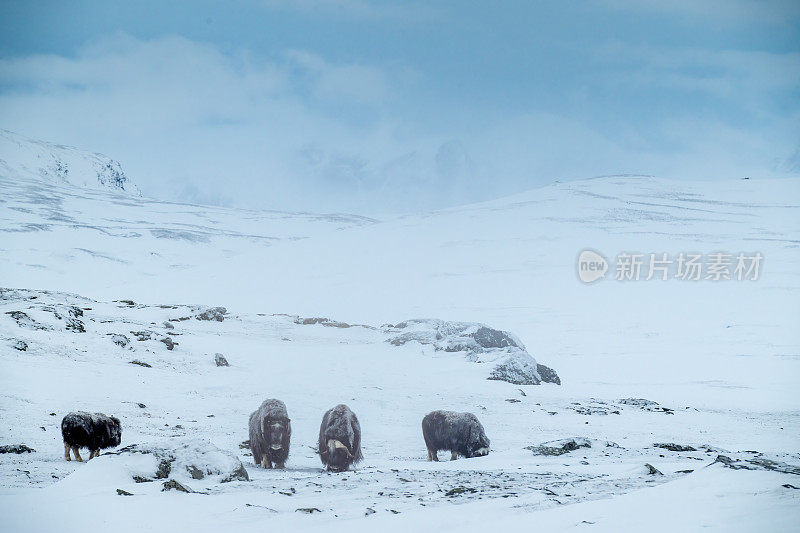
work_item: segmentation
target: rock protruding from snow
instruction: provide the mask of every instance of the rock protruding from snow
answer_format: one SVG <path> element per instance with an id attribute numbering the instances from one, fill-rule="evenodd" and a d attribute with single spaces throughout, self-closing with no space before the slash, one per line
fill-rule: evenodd
<path id="1" fill-rule="evenodd" d="M 47 179 L 54 182 L 88 188 L 105 189 L 141 196 L 138 187 L 130 181 L 122 169 L 120 163 L 101 154 L 88 152 L 74 148 L 26 138 L 5 130 L 0 130 L 0 169 L 18 175 L 28 174 Z"/>
<path id="2" fill-rule="evenodd" d="M 229 367 L 230 365 L 229 363 L 223 354 L 219 353 L 215 353 L 214 358 L 214 359 L 216 366 L 221 367 Z"/>
<path id="3" fill-rule="evenodd" d="M 580 437 L 569 438 L 546 442 L 535 446 L 527 446 L 525 449 L 532 451 L 535 455 L 556 456 L 561 455 L 583 448 L 602 447 L 618 448 L 619 447 L 616 443 L 608 441 L 602 441 Z"/>
<path id="4" fill-rule="evenodd" d="M 129 445 L 115 452 L 119 460 L 128 464 L 131 476 L 134 480 L 143 481 L 168 478 L 180 481 L 207 479 L 212 482 L 224 483 L 237 480 L 250 481 L 247 472 L 240 460 L 234 455 L 215 446 L 207 440 L 186 438 L 172 438 L 172 439 L 149 443 Z M 149 456 L 151 460 L 141 461 L 134 458 L 139 454 Z"/>
<path id="5" fill-rule="evenodd" d="M 213 308 L 208 308 L 196 314 L 195 317 L 197 320 L 210 321 L 215 321 L 222 322 L 227 314 L 227 309 L 224 307 L 211 307 Z"/>
<path id="6" fill-rule="evenodd" d="M 450 322 L 437 319 L 412 319 L 393 325 L 384 326 L 388 333 L 399 333 L 388 340 L 397 347 L 412 341 L 433 346 L 435 350 L 449 352 L 463 352 L 469 361 L 481 363 L 496 363 L 487 379 L 504 381 L 519 385 L 537 385 L 543 382 L 562 384 L 555 370 L 538 363 L 527 351 L 519 339 L 511 333 L 494 329 L 480 323 L 458 322 Z"/>
<path id="7" fill-rule="evenodd" d="M 48 329 L 48 327 L 31 318 L 27 313 L 20 311 L 11 311 L 4 313 L 8 315 L 15 321 L 19 327 L 32 330 L 44 330 Z"/>
<path id="8" fill-rule="evenodd" d="M 128 347 L 131 341 L 127 336 L 122 334 L 108 333 L 113 343 L 122 348 Z"/>
<path id="9" fill-rule="evenodd" d="M 789 474 L 800 475 L 800 466 L 788 464 L 783 462 L 762 457 L 760 453 L 757 457 L 741 459 L 731 457 L 724 455 L 718 455 L 712 464 L 719 463 L 726 467 L 736 470 L 769 470 Z"/>
<path id="10" fill-rule="evenodd" d="M 37 451 L 24 444 L 19 444 L 15 445 L 4 445 L 0 446 L 0 453 L 4 454 L 9 453 L 15 454 L 32 453 Z"/>

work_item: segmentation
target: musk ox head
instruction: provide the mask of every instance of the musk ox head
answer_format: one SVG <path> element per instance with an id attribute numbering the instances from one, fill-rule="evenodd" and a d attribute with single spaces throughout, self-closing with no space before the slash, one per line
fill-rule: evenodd
<path id="1" fill-rule="evenodd" d="M 120 445 L 121 441 L 121 423 L 119 419 L 114 416 L 110 416 L 106 429 L 108 436 L 108 443 L 106 447 L 115 447 Z"/>
<path id="2" fill-rule="evenodd" d="M 335 439 L 328 439 L 327 443 L 326 456 L 324 460 L 332 471 L 346 470 L 350 463 L 354 461 L 355 457 L 350 451 L 347 444 Z"/>
<path id="3" fill-rule="evenodd" d="M 486 435 L 482 425 L 474 414 L 470 413 L 466 413 L 462 415 L 467 428 L 466 457 L 470 458 L 488 455 L 490 448 L 490 441 Z"/>
<path id="4" fill-rule="evenodd" d="M 468 458 L 488 455 L 490 448 L 490 441 L 483 432 L 482 427 L 477 435 L 473 435 L 471 440 L 467 446 Z"/>
<path id="5" fill-rule="evenodd" d="M 270 449 L 274 451 L 279 451 L 288 448 L 290 433 L 290 419 L 283 417 L 278 419 L 266 418 L 262 420 L 262 433 Z"/>
<path id="6" fill-rule="evenodd" d="M 361 446 L 361 432 L 360 425 L 356 416 L 346 405 L 340 404 L 326 412 L 321 423 L 318 446 L 318 451 L 322 462 L 329 471 L 339 472 L 347 470 L 353 464 L 358 462 L 362 459 Z"/>

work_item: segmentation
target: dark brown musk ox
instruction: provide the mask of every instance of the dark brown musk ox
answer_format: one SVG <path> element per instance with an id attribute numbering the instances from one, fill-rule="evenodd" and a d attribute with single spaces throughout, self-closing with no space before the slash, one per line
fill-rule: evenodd
<path id="1" fill-rule="evenodd" d="M 61 425 L 66 460 L 70 461 L 70 450 L 77 461 L 83 462 L 79 452 L 79 448 L 86 448 L 90 450 L 89 460 L 99 455 L 101 449 L 118 446 L 121 442 L 121 424 L 118 418 L 100 413 L 76 412 L 70 412 L 63 419 Z"/>
<path id="2" fill-rule="evenodd" d="M 486 436 L 483 427 L 474 414 L 436 410 L 423 417 L 422 424 L 423 437 L 427 448 L 429 461 L 438 461 L 437 451 L 446 450 L 451 452 L 451 460 L 455 460 L 460 455 L 467 458 L 486 456 L 489 452 L 490 441 Z"/>
<path id="3" fill-rule="evenodd" d="M 291 425 L 285 403 L 276 399 L 266 399 L 258 409 L 250 415 L 249 426 L 250 446 L 255 464 L 260 465 L 265 468 L 283 468 L 289 455 L 291 431 Z"/>
<path id="4" fill-rule="evenodd" d="M 318 452 L 322 462 L 328 471 L 339 472 L 348 470 L 351 465 L 357 463 L 363 459 L 361 448 L 361 430 L 359 422 L 356 416 L 348 406 L 340 404 L 327 411 L 324 416 L 320 428 L 318 446 Z"/>

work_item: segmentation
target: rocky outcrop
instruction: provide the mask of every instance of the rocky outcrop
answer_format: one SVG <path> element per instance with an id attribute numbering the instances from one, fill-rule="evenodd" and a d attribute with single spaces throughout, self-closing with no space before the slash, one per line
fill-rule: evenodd
<path id="1" fill-rule="evenodd" d="M 97 189 L 103 189 L 140 196 L 140 191 L 128 178 L 121 167 L 120 163 L 101 154 L 88 152 L 66 146 L 29 139 L 6 130 L 0 130 L 0 151 L 4 156 L 4 165 L 12 175 L 34 175 L 57 183 Z"/>
<path id="2" fill-rule="evenodd" d="M 760 456 L 752 458 L 740 459 L 734 458 L 724 455 L 718 455 L 712 464 L 719 463 L 726 467 L 736 470 L 769 470 L 789 474 L 800 475 L 800 466 L 788 464 L 783 462 L 770 459 Z"/>
<path id="3" fill-rule="evenodd" d="M 623 405 L 637 407 L 644 410 L 655 412 L 662 412 L 666 414 L 674 414 L 674 410 L 666 407 L 660 406 L 657 402 L 641 398 L 627 398 L 618 400 L 616 403 Z"/>
<path id="4" fill-rule="evenodd" d="M 76 306 L 68 305 L 57 305 L 55 306 L 43 306 L 41 310 L 51 312 L 56 319 L 65 322 L 65 330 L 81 333 L 86 331 L 83 323 L 80 319 L 84 313 L 82 309 Z"/>
<path id="5" fill-rule="evenodd" d="M 214 321 L 222 322 L 227 314 L 227 309 L 224 307 L 211 307 L 213 308 L 208 308 L 196 314 L 195 317 L 197 320 Z"/>
<path id="6" fill-rule="evenodd" d="M 652 446 L 674 452 L 689 452 L 698 451 L 694 447 L 686 445 L 682 445 L 673 443 L 656 443 Z"/>
<path id="7" fill-rule="evenodd" d="M 438 351 L 464 353 L 467 360 L 478 363 L 492 363 L 493 367 L 487 379 L 503 381 L 519 385 L 537 385 L 543 382 L 561 384 L 560 378 L 554 370 L 537 362 L 527 351 L 519 339 L 511 333 L 494 329 L 480 323 L 452 322 L 435 319 L 416 319 L 405 321 L 395 325 L 385 325 L 383 330 L 392 335 L 387 341 L 398 347 L 413 342 L 431 346 Z"/>
<path id="8" fill-rule="evenodd" d="M 168 351 L 169 350 L 173 350 L 176 345 L 178 345 L 178 343 L 173 341 L 170 337 L 167 336 L 160 339 L 159 338 L 160 342 L 164 343 Z"/>
<path id="9" fill-rule="evenodd" d="M 129 331 L 134 337 L 137 341 L 143 342 L 144 341 L 151 340 L 155 332 L 148 330 L 142 330 L 140 331 Z"/>
<path id="10" fill-rule="evenodd" d="M 538 445 L 530 446 L 524 448 L 531 451 L 536 455 L 555 456 L 561 455 L 583 448 L 592 448 L 593 444 L 597 446 L 609 448 L 620 448 L 616 443 L 608 441 L 596 441 L 592 439 L 576 437 L 546 442 Z"/>
<path id="11" fill-rule="evenodd" d="M 45 330 L 49 329 L 48 327 L 31 318 L 27 313 L 20 311 L 10 311 L 5 313 L 11 317 L 15 321 L 19 327 L 32 330 Z"/>
<path id="12" fill-rule="evenodd" d="M 24 444 L 17 444 L 15 445 L 4 445 L 0 446 L 0 454 L 6 454 L 10 453 L 17 454 L 29 453 L 33 453 L 36 451 L 32 448 L 31 448 Z"/>
<path id="13" fill-rule="evenodd" d="M 142 454 L 152 457 L 148 467 L 143 467 L 141 461 L 130 461 L 133 477 L 138 483 L 159 479 L 167 479 L 178 482 L 190 480 L 204 480 L 223 483 L 235 481 L 250 481 L 245 467 L 236 456 L 215 446 L 206 440 L 186 438 L 170 438 L 172 439 L 151 443 L 130 445 L 108 455 L 116 455 L 118 460 L 127 462 L 125 458 L 135 454 Z"/>
<path id="14" fill-rule="evenodd" d="M 130 339 L 126 336 L 122 334 L 117 334 L 109 333 L 110 338 L 114 344 L 122 348 L 127 347 L 130 343 Z"/>

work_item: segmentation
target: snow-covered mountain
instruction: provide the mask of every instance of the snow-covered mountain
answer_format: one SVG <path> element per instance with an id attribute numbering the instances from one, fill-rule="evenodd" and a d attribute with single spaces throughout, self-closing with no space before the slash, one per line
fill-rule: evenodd
<path id="1" fill-rule="evenodd" d="M 100 154 L 83 151 L 75 148 L 26 138 L 9 131 L 0 129 L 0 169 L 6 174 L 19 177 L 27 175 L 40 176 L 57 183 L 69 184 L 80 187 L 122 192 L 141 197 L 139 189 L 125 174 L 119 162 Z"/>
<path id="2" fill-rule="evenodd" d="M 249 211 L 161 202 L 97 186 L 94 167 L 70 167 L 69 182 L 41 170 L 39 151 L 4 141 L 0 171 L 0 297 L 0 413 L 9 423 L 0 445 L 28 445 L 35 452 L 0 455 L 0 524 L 13 531 L 84 530 L 110 519 L 115 531 L 182 529 L 213 531 L 235 525 L 241 531 L 275 528 L 345 530 L 466 529 L 478 519 L 505 527 L 585 528 L 602 531 L 678 529 L 699 524 L 726 529 L 790 529 L 797 521 L 800 414 L 800 306 L 800 180 L 683 182 L 631 175 L 555 184 L 507 198 L 430 213 L 373 219 L 354 215 Z M 418 424 L 426 412 L 437 408 L 475 412 L 492 442 L 488 457 L 428 464 Z M 58 425 L 65 412 L 78 409 L 118 415 L 123 422 L 123 445 L 139 443 L 139 452 L 107 453 L 85 465 L 64 461 Z M 255 468 L 246 446 L 248 414 L 269 396 L 285 400 L 293 421 L 292 451 L 285 472 Z M 361 420 L 365 461 L 354 473 L 324 474 L 313 448 L 323 411 L 343 401 Z M 716 253 L 730 256 L 730 279 L 676 280 L 679 255 L 701 254 L 707 269 Z M 606 279 L 585 285 L 577 275 L 579 253 L 589 248 L 609 261 Z M 171 446 L 175 468 L 170 477 L 200 494 L 166 493 L 154 470 Z M 521 379 L 515 371 L 491 380 L 510 355 L 542 378 L 553 368 L 562 384 Z M 757 279 L 737 280 L 734 269 L 738 254 L 763 257 Z M 641 280 L 616 281 L 617 265 L 626 254 L 644 260 Z M 667 281 L 646 271 L 650 254 L 671 259 Z M 222 483 L 242 462 L 249 476 Z M 232 366 L 216 367 L 216 353 L 222 353 Z M 102 518 L 84 511 L 103 507 Z"/>

